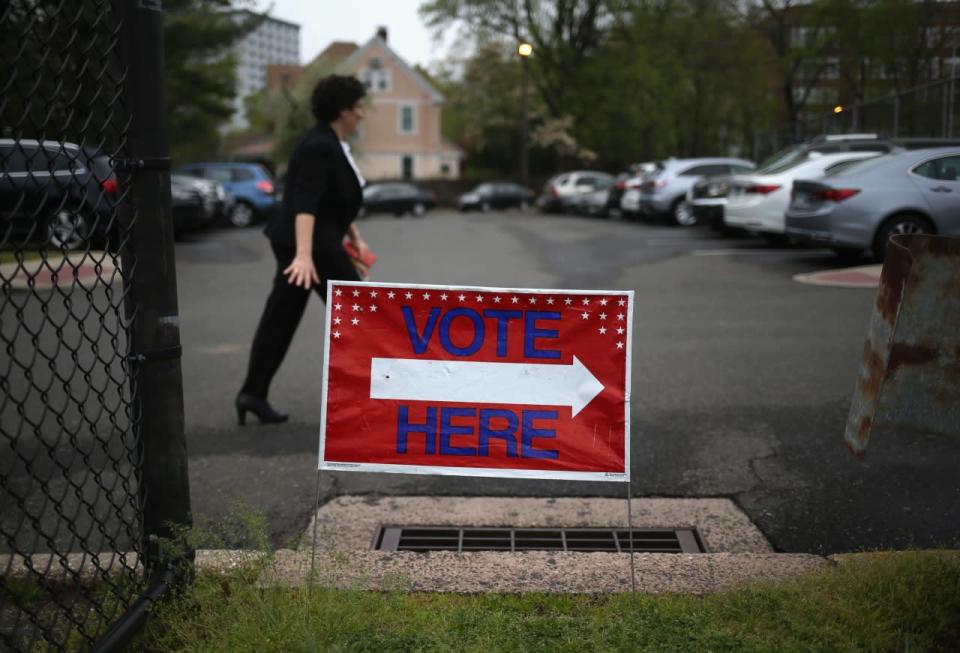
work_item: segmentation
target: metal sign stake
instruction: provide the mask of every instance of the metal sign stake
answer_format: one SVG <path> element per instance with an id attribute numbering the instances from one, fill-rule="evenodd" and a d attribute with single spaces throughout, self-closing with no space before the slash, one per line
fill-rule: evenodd
<path id="1" fill-rule="evenodd" d="M 632 483 L 628 478 L 627 487 L 627 500 L 628 532 L 630 556 L 631 590 L 633 602 L 636 603 L 637 596 L 636 591 L 635 559 L 633 527 L 632 516 Z"/>
<path id="2" fill-rule="evenodd" d="M 308 583 L 308 587 L 313 588 L 315 579 L 315 564 L 317 544 L 317 524 L 319 520 L 319 505 L 321 489 L 321 470 L 317 469 L 316 491 L 316 495 L 314 507 L 314 516 L 312 534 L 312 540 L 311 563 Z"/>

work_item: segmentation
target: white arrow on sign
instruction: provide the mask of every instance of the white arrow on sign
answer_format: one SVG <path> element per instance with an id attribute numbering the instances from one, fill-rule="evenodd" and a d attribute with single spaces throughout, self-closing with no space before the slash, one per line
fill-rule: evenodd
<path id="1" fill-rule="evenodd" d="M 377 399 L 478 403 L 570 406 L 574 417 L 604 389 L 603 384 L 574 356 L 571 365 L 452 361 L 409 359 L 373 358 L 371 364 L 371 381 L 370 398 Z"/>

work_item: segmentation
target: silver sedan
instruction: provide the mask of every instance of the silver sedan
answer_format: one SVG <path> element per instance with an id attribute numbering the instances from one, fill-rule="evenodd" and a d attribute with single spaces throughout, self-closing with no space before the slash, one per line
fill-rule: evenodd
<path id="1" fill-rule="evenodd" d="M 798 180 L 794 182 L 790 205 L 786 213 L 786 234 L 798 240 L 828 245 L 840 254 L 854 254 L 870 249 L 877 258 L 883 258 L 890 235 L 912 233 L 933 233 L 945 235 L 960 235 L 960 147 L 897 152 L 855 164 L 817 180 Z"/>

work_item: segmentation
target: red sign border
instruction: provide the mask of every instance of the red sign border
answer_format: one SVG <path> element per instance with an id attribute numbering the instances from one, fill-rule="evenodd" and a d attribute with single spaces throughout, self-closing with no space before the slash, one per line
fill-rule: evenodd
<path id="1" fill-rule="evenodd" d="M 620 482 L 630 482 L 631 443 L 630 430 L 630 409 L 632 378 L 632 347 L 634 290 L 597 290 L 510 288 L 456 285 L 419 284 L 359 281 L 354 282 L 330 281 L 327 288 L 324 327 L 324 346 L 319 444 L 318 470 L 408 474 L 413 475 L 454 476 L 527 479 Z M 490 293 L 564 294 L 618 296 L 628 298 L 624 404 L 624 454 L 625 472 L 581 472 L 433 466 L 363 463 L 332 462 L 324 460 L 326 433 L 330 342 L 333 296 L 335 288 L 354 288 L 358 287 L 389 288 L 419 290 L 439 290 Z"/>

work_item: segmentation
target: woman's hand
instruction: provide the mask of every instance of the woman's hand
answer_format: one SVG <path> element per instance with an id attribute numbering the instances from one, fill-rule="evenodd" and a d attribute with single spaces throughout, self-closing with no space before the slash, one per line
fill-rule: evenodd
<path id="1" fill-rule="evenodd" d="M 369 251 L 369 248 L 367 244 L 363 239 L 359 237 L 353 240 L 353 245 L 358 250 L 358 254 L 361 259 L 365 257 Z"/>
<path id="2" fill-rule="evenodd" d="M 307 255 L 297 255 L 283 273 L 288 279 L 288 283 L 292 284 L 296 286 L 301 286 L 305 289 L 309 290 L 312 284 L 319 284 L 319 279 L 311 256 Z"/>

